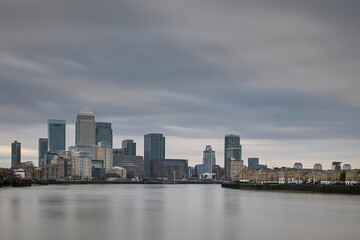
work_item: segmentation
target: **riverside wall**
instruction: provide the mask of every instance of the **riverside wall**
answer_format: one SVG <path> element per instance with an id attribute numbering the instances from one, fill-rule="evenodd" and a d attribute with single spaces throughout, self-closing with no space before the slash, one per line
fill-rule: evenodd
<path id="1" fill-rule="evenodd" d="M 302 184 L 253 184 L 231 183 L 222 183 L 222 187 L 225 188 L 237 189 L 246 190 L 271 191 L 276 191 L 299 192 L 308 192 L 321 193 L 344 194 L 360 194 L 360 185 L 324 185 Z"/>

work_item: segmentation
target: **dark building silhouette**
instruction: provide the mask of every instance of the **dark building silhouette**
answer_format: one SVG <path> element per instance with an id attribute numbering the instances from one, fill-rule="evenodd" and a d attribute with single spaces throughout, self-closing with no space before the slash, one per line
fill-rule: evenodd
<path id="1" fill-rule="evenodd" d="M 21 163 L 21 143 L 16 141 L 14 141 L 11 146 L 11 168 L 16 168 L 16 164 Z"/>
<path id="2" fill-rule="evenodd" d="M 188 160 L 182 159 L 156 159 L 152 161 L 153 167 L 153 177 L 156 178 L 167 178 L 173 180 L 178 179 L 184 179 L 188 178 Z"/>
<path id="3" fill-rule="evenodd" d="M 332 162 L 332 170 L 341 170 L 341 162 Z"/>
<path id="4" fill-rule="evenodd" d="M 251 169 L 258 169 L 259 167 L 259 158 L 248 158 L 248 168 Z"/>
<path id="5" fill-rule="evenodd" d="M 113 146 L 113 136 L 111 123 L 103 122 L 96 122 L 96 144 L 100 143 L 101 142 L 108 144 L 112 149 Z"/>
<path id="6" fill-rule="evenodd" d="M 49 119 L 48 122 L 48 151 L 50 152 L 57 153 L 58 151 L 65 150 L 66 132 L 66 122 L 65 120 L 61 120 Z"/>
<path id="7" fill-rule="evenodd" d="M 39 166 L 46 163 L 45 154 L 48 150 L 48 139 L 46 138 L 39 138 L 38 147 L 38 164 Z"/>
<path id="8" fill-rule="evenodd" d="M 227 175 L 228 170 L 227 169 L 227 159 L 233 158 L 236 160 L 241 160 L 242 158 L 242 148 L 240 144 L 240 135 L 230 134 L 225 136 L 224 158 L 224 170 Z"/>
<path id="9" fill-rule="evenodd" d="M 129 139 L 125 140 L 123 140 L 122 143 L 123 155 L 131 156 L 135 156 L 136 154 L 136 144 L 133 140 Z"/>
<path id="10" fill-rule="evenodd" d="M 149 133 L 144 136 L 144 167 L 146 176 L 150 177 L 153 175 L 152 166 L 153 168 L 152 161 L 155 159 L 164 159 L 165 157 L 165 138 L 163 134 L 157 133 Z"/>

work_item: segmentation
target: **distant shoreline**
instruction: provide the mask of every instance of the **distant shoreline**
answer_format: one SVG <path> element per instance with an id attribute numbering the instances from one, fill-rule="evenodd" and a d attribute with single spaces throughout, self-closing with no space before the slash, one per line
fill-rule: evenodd
<path id="1" fill-rule="evenodd" d="M 151 180 L 145 181 L 98 181 L 100 180 L 92 181 L 73 180 L 55 181 L 45 181 L 31 182 L 31 180 L 16 180 L 12 182 L 0 182 L 0 189 L 3 185 L 3 187 L 28 187 L 32 186 L 53 185 L 65 185 L 98 184 L 163 184 L 171 185 L 176 184 L 219 184 L 222 182 L 206 181 L 174 181 L 176 182 L 166 181 Z"/>

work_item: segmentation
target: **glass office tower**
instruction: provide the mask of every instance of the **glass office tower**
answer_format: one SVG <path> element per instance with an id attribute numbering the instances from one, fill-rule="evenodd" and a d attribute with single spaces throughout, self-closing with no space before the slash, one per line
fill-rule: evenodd
<path id="1" fill-rule="evenodd" d="M 111 123 L 105 122 L 96 122 L 96 144 L 98 144 L 101 142 L 104 144 L 108 144 L 112 149 L 113 145 L 113 136 Z"/>
<path id="2" fill-rule="evenodd" d="M 48 122 L 48 151 L 54 153 L 56 153 L 61 150 L 65 150 L 66 149 L 65 145 L 66 137 L 66 121 L 64 120 L 49 119 Z"/>
<path id="3" fill-rule="evenodd" d="M 242 148 L 240 144 L 240 135 L 230 134 L 225 136 L 225 140 L 224 157 L 224 163 L 225 173 L 229 172 L 228 171 L 227 161 L 229 158 L 233 158 L 236 160 L 241 160 L 242 156 Z"/>
<path id="4" fill-rule="evenodd" d="M 153 168 L 152 163 L 153 160 L 158 159 L 165 159 L 165 138 L 163 134 L 157 133 L 149 133 L 144 136 L 144 164 L 145 172 L 146 176 L 151 177 L 153 173 L 152 168 Z"/>

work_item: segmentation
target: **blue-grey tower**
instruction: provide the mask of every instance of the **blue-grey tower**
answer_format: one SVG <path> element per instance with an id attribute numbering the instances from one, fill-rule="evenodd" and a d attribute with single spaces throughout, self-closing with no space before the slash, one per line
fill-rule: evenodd
<path id="1" fill-rule="evenodd" d="M 151 177 L 153 172 L 152 170 L 153 166 L 152 165 L 152 161 L 156 159 L 165 159 L 165 138 L 163 134 L 157 133 L 149 133 L 144 136 L 144 164 L 145 172 L 146 176 Z"/>
<path id="2" fill-rule="evenodd" d="M 14 141 L 11 145 L 11 168 L 16 168 L 16 164 L 19 163 L 21 163 L 21 143 L 16 141 Z"/>
<path id="3" fill-rule="evenodd" d="M 64 120 L 49 119 L 48 122 L 48 151 L 53 153 L 57 153 L 59 151 L 64 150 L 66 149 L 65 145 L 66 137 L 66 121 Z"/>
<path id="4" fill-rule="evenodd" d="M 45 154 L 48 150 L 48 139 L 46 138 L 39 138 L 38 147 L 38 164 L 39 166 L 46 163 Z"/>
<path id="5" fill-rule="evenodd" d="M 112 148 L 113 146 L 113 135 L 111 123 L 105 122 L 96 122 L 96 144 L 99 144 L 101 141 L 104 145 L 104 143 L 108 145 Z"/>
<path id="6" fill-rule="evenodd" d="M 259 158 L 248 158 L 248 168 L 251 169 L 258 169 L 259 167 Z"/>
<path id="7" fill-rule="evenodd" d="M 123 140 L 122 143 L 123 155 L 132 156 L 136 156 L 136 143 L 131 139 L 126 139 L 128 140 Z"/>

